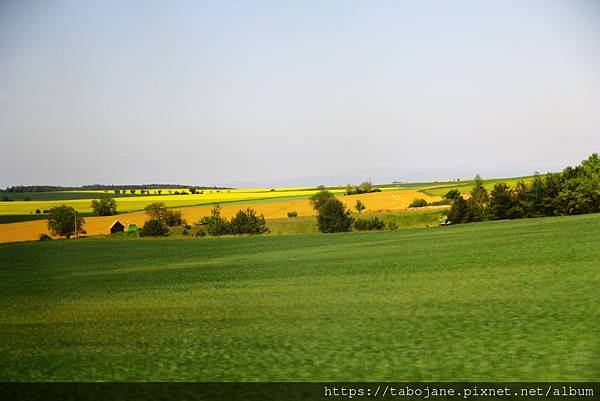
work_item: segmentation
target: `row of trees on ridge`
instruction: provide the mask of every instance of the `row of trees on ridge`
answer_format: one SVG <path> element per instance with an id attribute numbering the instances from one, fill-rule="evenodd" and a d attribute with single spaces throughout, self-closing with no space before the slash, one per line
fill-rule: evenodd
<path id="1" fill-rule="evenodd" d="M 445 196 L 452 204 L 447 214 L 448 220 L 453 224 L 492 220 L 565 215 L 571 215 L 600 212 L 600 157 L 595 153 L 575 167 L 567 167 L 560 173 L 549 173 L 543 176 L 536 173 L 531 182 L 519 181 L 512 188 L 503 182 L 496 183 L 491 191 L 487 191 L 481 178 L 476 176 L 469 198 L 465 199 L 458 190 L 451 190 Z"/>

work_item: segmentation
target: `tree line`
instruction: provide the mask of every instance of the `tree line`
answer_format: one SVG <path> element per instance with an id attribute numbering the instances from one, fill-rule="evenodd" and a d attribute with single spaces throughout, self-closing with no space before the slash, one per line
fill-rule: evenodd
<path id="1" fill-rule="evenodd" d="M 7 186 L 4 190 L 0 189 L 0 192 L 15 193 L 38 192 L 48 192 L 81 191 L 94 191 L 92 190 L 113 191 L 118 190 L 123 193 L 131 190 L 184 189 L 193 188 L 189 185 L 171 184 L 153 184 L 131 185 L 118 185 L 90 184 L 92 185 L 72 186 L 61 186 L 41 185 L 25 186 L 21 185 L 17 186 Z M 233 189 L 228 187 L 220 187 L 197 186 L 193 187 L 199 190 L 207 190 L 211 189 L 220 190 Z"/>
<path id="2" fill-rule="evenodd" d="M 536 174 L 530 183 L 520 180 L 512 188 L 504 182 L 496 183 L 491 191 L 487 191 L 481 178 L 477 174 L 469 197 L 465 198 L 458 190 L 451 190 L 444 197 L 451 202 L 451 206 L 447 213 L 449 223 L 456 224 L 492 220 L 583 214 L 600 212 L 600 159 L 597 152 L 574 167 L 566 167 L 561 173 L 548 173 L 544 175 Z"/>

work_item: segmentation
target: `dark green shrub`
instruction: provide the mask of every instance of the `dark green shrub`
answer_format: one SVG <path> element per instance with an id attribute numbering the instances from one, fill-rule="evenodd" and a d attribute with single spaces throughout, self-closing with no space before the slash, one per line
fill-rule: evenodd
<path id="1" fill-rule="evenodd" d="M 41 214 L 41 213 L 40 209 L 36 209 L 35 213 L 37 214 Z"/>
<path id="2" fill-rule="evenodd" d="M 221 208 L 217 204 L 211 211 L 211 216 L 208 216 L 201 219 L 199 223 L 205 226 L 206 232 L 211 235 L 215 236 L 231 234 L 231 227 L 229 223 L 226 219 L 221 216 Z"/>
<path id="3" fill-rule="evenodd" d="M 238 211 L 229 223 L 232 234 L 261 234 L 269 231 L 265 219 L 263 215 L 257 216 L 255 211 L 248 207 L 247 209 Z"/>
<path id="4" fill-rule="evenodd" d="M 179 210 L 173 210 L 167 209 L 164 202 L 156 202 L 146 206 L 144 209 L 145 213 L 152 219 L 158 220 L 163 224 L 169 227 L 181 226 L 185 224 L 185 221 L 182 217 L 182 212 Z"/>
<path id="5" fill-rule="evenodd" d="M 200 229 L 194 234 L 198 237 L 205 237 L 207 235 L 205 231 L 202 229 Z"/>
<path id="6" fill-rule="evenodd" d="M 346 195 L 363 194 L 375 192 L 381 192 L 381 189 L 373 187 L 371 182 L 370 181 L 366 181 L 357 186 L 351 185 L 353 184 L 348 184 L 346 187 Z"/>
<path id="7" fill-rule="evenodd" d="M 358 219 L 354 221 L 354 229 L 360 231 L 364 231 L 383 230 L 385 227 L 385 222 L 376 216 L 372 218 L 368 218 Z"/>
<path id="8" fill-rule="evenodd" d="M 350 212 L 343 203 L 334 197 L 330 197 L 322 202 L 317 210 L 317 226 L 319 230 L 324 233 L 345 232 L 351 230 L 353 219 Z"/>
<path id="9" fill-rule="evenodd" d="M 181 226 L 186 224 L 184 219 L 182 217 L 182 212 L 179 210 L 167 210 L 163 218 L 163 223 L 169 227 Z"/>
<path id="10" fill-rule="evenodd" d="M 295 211 L 289 211 L 288 210 L 287 215 L 289 218 L 293 218 L 298 216 L 298 213 Z"/>
<path id="11" fill-rule="evenodd" d="M 169 228 L 163 223 L 157 219 L 148 219 L 145 223 L 140 232 L 140 236 L 144 237 L 149 236 L 156 237 L 167 236 L 169 233 Z"/>
<path id="12" fill-rule="evenodd" d="M 420 199 L 415 199 L 410 203 L 408 207 L 411 208 L 415 208 L 428 206 L 428 204 L 426 200 L 422 199 L 418 198 Z"/>
<path id="13" fill-rule="evenodd" d="M 562 190 L 558 193 L 555 203 L 560 214 L 566 214 L 571 215 L 589 213 L 596 213 L 600 211 L 600 177 L 596 178 L 586 178 L 581 177 L 572 179 L 565 183 Z"/>
<path id="14" fill-rule="evenodd" d="M 39 241 L 47 241 L 52 240 L 52 236 L 51 238 L 48 234 L 45 233 L 43 233 L 39 235 Z"/>
<path id="15" fill-rule="evenodd" d="M 365 209 L 367 208 L 361 200 L 357 200 L 355 204 L 354 208 L 360 213 Z"/>
<path id="16" fill-rule="evenodd" d="M 461 194 L 459 190 L 455 189 L 450 189 L 444 196 L 444 198 L 450 200 L 454 200 L 458 198 Z"/>

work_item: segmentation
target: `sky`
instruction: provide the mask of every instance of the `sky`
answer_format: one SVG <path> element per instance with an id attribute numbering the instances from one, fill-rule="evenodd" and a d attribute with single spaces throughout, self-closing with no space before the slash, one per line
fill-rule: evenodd
<path id="1" fill-rule="evenodd" d="M 504 177 L 559 170 L 600 150 L 600 0 L 416 1 L 151 1 L 84 1 L 0 0 L 0 186 L 168 183 L 241 186 L 342 184 L 370 179 L 379 182 L 466 178 L 475 175 Z"/>

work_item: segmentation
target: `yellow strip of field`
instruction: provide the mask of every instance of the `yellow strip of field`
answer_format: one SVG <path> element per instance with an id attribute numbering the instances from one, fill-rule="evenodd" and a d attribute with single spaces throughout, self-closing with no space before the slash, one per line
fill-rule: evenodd
<path id="1" fill-rule="evenodd" d="M 359 199 L 366 205 L 366 212 L 381 212 L 405 209 L 411 201 L 417 198 L 423 198 L 429 202 L 439 200 L 439 197 L 427 195 L 415 190 L 394 190 L 367 194 L 344 196 L 338 196 L 350 210 L 354 210 L 355 201 Z M 308 199 L 292 199 L 288 200 L 263 202 L 256 203 L 251 200 L 246 203 L 224 204 L 222 208 L 222 214 L 226 217 L 232 217 L 239 210 L 249 207 L 264 215 L 268 219 L 285 218 L 288 211 L 297 211 L 299 216 L 311 216 L 315 214 Z M 35 220 L 31 221 L 4 224 L 0 224 L 0 242 L 12 242 L 33 240 L 37 239 L 40 234 L 45 233 L 49 234 L 46 220 Z M 88 235 L 95 235 L 108 234 L 110 226 L 116 219 L 126 225 L 135 224 L 141 227 L 144 223 L 147 217 L 145 213 L 141 211 L 125 213 L 114 216 L 92 217 L 87 217 L 85 227 Z M 180 208 L 187 223 L 195 223 L 202 217 L 209 215 L 213 205 Z"/>
<path id="2" fill-rule="evenodd" d="M 264 190 L 231 190 L 230 192 L 213 190 L 200 194 L 175 195 L 171 194 L 155 195 L 142 195 L 116 198 L 118 212 L 126 212 L 143 210 L 145 206 L 154 202 L 164 202 L 167 207 L 182 207 L 229 202 L 248 201 L 263 199 L 275 199 L 284 197 L 303 196 L 308 196 L 318 192 L 314 190 L 282 190 L 272 191 Z M 91 199 L 70 199 L 68 200 L 41 200 L 0 202 L 0 215 L 15 215 L 34 214 L 38 210 L 43 211 L 56 206 L 65 205 L 70 206 L 83 213 L 91 213 Z M 337 195 L 345 190 L 340 189 L 331 191 Z M 99 198 L 104 195 L 110 196 L 110 194 L 99 193 Z"/>

